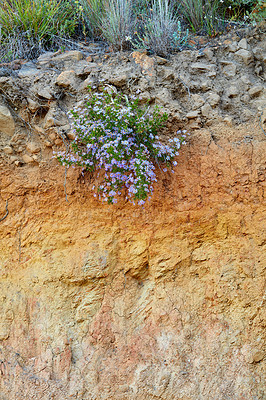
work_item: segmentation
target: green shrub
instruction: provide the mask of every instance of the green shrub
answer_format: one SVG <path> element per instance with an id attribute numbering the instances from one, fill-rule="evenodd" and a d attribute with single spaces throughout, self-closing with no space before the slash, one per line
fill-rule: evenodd
<path id="1" fill-rule="evenodd" d="M 230 20 L 237 21 L 243 19 L 249 21 L 259 21 L 265 19 L 266 17 L 265 13 L 266 9 L 265 1 L 261 0 L 225 0 L 224 4 L 226 9 L 227 16 Z"/>

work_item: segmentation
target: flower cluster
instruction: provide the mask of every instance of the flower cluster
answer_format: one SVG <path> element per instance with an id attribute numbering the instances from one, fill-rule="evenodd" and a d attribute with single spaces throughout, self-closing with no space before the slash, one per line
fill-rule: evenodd
<path id="1" fill-rule="evenodd" d="M 110 94 L 105 91 L 101 92 L 95 92 L 90 88 L 84 105 L 76 108 L 70 112 L 75 138 L 71 144 L 71 151 L 57 153 L 57 157 L 61 164 L 68 166 L 79 166 L 97 175 L 100 182 L 97 187 L 93 186 L 95 196 L 110 203 L 117 203 L 117 197 L 123 193 L 129 201 L 142 205 L 150 196 L 153 190 L 153 184 L 156 180 L 155 167 L 162 165 L 164 170 L 168 167 L 178 164 L 173 159 L 178 155 L 178 151 L 185 138 L 185 132 L 178 131 L 177 136 L 169 140 L 167 144 L 160 143 L 157 131 L 163 126 L 168 118 L 167 114 L 161 114 L 160 110 L 156 107 L 151 114 L 148 107 L 139 107 L 139 99 L 133 96 L 129 100 L 127 96 Z M 99 173 L 103 170 L 103 175 Z"/>

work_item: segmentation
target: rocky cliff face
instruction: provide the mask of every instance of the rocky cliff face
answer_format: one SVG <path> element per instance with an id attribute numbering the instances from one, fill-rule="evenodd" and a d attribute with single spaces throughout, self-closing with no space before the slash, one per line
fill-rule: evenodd
<path id="1" fill-rule="evenodd" d="M 168 62 L 138 53 L 132 61 L 123 61 L 124 75 L 109 64 L 101 65 L 77 53 L 43 57 L 37 65 L 27 65 L 20 70 L 21 76 L 1 77 L 2 105 L 0 109 L 1 153 L 0 188 L 0 400 L 52 399 L 105 400 L 179 399 L 186 400 L 265 399 L 265 246 L 266 242 L 265 205 L 265 145 L 263 108 L 265 104 L 263 81 L 254 73 L 255 63 L 264 61 L 257 61 L 251 48 L 241 49 L 251 53 L 252 61 L 242 65 L 239 43 L 231 44 L 240 58 L 235 59 L 234 52 L 224 49 L 225 54 L 249 79 L 249 92 L 242 93 L 244 86 L 236 85 L 239 94 L 227 96 L 233 80 L 222 76 L 233 66 L 224 61 L 221 67 L 213 49 L 207 54 L 212 60 L 195 61 L 184 72 L 187 88 L 178 90 L 178 74 L 182 64 Z M 92 198 L 90 191 L 91 182 L 75 170 L 69 171 L 65 184 L 65 171 L 52 157 L 52 150 L 64 145 L 72 135 L 64 111 L 82 98 L 82 89 L 96 74 L 110 74 L 99 85 L 107 83 L 118 89 L 127 90 L 131 72 L 124 71 L 134 71 L 140 89 L 155 100 L 164 99 L 164 107 L 172 112 L 171 128 L 190 126 L 192 134 L 187 145 L 183 147 L 174 174 L 168 175 L 158 171 L 159 180 L 151 202 L 143 208 L 123 203 L 110 206 L 101 204 Z M 187 84 L 193 69 L 194 82 L 209 81 L 206 91 Z M 249 95 L 248 103 L 244 104 L 240 98 Z M 234 124 L 238 117 L 244 119 L 241 124 Z M 143 90 L 142 81 L 151 85 Z M 243 112 L 252 109 L 253 116 Z M 196 51 L 188 56 L 196 58 Z"/>

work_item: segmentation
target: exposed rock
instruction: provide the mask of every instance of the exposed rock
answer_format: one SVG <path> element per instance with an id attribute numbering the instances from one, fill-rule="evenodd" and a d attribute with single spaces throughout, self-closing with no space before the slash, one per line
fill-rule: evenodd
<path id="1" fill-rule="evenodd" d="M 67 67 L 69 64 L 73 64 L 73 62 L 82 60 L 84 57 L 83 53 L 81 51 L 73 50 L 72 51 L 68 51 L 63 53 L 56 56 L 51 59 L 51 64 L 57 66 L 63 65 Z"/>
<path id="2" fill-rule="evenodd" d="M 37 62 L 40 73 L 32 83 L 28 78 L 3 77 L 0 84 L 17 116 L 14 135 L 0 134 L 1 157 L 0 183 L 0 398 L 12 400 L 39 399 L 113 400 L 176 399 L 190 400 L 261 399 L 265 390 L 264 373 L 265 312 L 263 308 L 265 251 L 265 137 L 261 128 L 266 129 L 266 115 L 261 76 L 256 75 L 254 65 L 234 61 L 235 56 L 228 50 L 233 43 L 227 40 L 224 47 L 210 49 L 213 54 L 199 54 L 198 50 L 181 52 L 172 56 L 166 63 L 139 51 L 133 61 L 127 54 L 108 53 L 95 55 L 87 60 L 52 61 L 60 55 L 48 54 Z M 150 111 L 156 102 L 170 115 L 167 127 L 158 133 L 162 140 L 173 135 L 180 129 L 188 129 L 188 144 L 181 147 L 173 174 L 156 167 L 157 179 L 151 200 L 142 207 L 133 206 L 121 198 L 116 205 L 103 204 L 94 199 L 91 189 L 99 177 L 77 168 L 64 169 L 54 157 L 57 151 L 65 151 L 67 143 L 75 137 L 64 112 L 84 103 L 87 84 L 130 96 L 139 92 L 145 101 L 151 98 Z M 55 85 L 58 74 L 73 70 L 79 85 L 76 94 L 67 86 Z M 43 88 L 57 99 L 43 97 L 37 101 L 37 91 Z M 200 56 L 204 67 L 189 68 Z M 109 82 L 121 78 L 123 83 L 116 87 Z M 227 67 L 233 69 L 232 75 L 225 73 Z M 209 79 L 206 74 L 216 75 L 216 79 Z M 208 56 L 212 64 L 208 70 Z"/>
<path id="3" fill-rule="evenodd" d="M 22 66 L 18 73 L 19 78 L 24 79 L 22 78 L 27 78 L 34 79 L 34 77 L 40 74 L 40 70 L 37 69 L 35 64 L 33 62 L 29 62 L 23 65 Z"/>
<path id="4" fill-rule="evenodd" d="M 62 87 L 65 88 L 69 88 L 73 90 L 76 90 L 79 84 L 77 78 L 76 74 L 74 70 L 66 70 L 68 71 L 64 71 L 57 77 L 56 82 L 57 85 Z"/>

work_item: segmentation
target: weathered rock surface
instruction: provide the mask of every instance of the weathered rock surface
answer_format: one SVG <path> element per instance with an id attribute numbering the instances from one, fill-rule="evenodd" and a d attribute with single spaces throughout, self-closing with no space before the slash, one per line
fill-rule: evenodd
<path id="1" fill-rule="evenodd" d="M 0 122 L 7 118 L 0 131 L 0 400 L 145 400 L 149 399 L 178 400 L 265 400 L 265 322 L 266 221 L 265 202 L 266 119 L 263 69 L 256 75 L 252 56 L 246 65 L 240 55 L 253 50 L 245 40 L 222 49 L 212 49 L 201 54 L 186 50 L 170 61 L 138 52 L 112 57 L 103 64 L 78 51 L 57 55 L 49 53 L 41 57 L 31 71 L 24 69 L 20 77 L 1 77 L 0 85 L 8 96 L 14 114 L 3 103 L 0 108 Z M 167 135 L 172 135 L 178 128 L 192 129 L 187 145 L 182 147 L 174 175 L 158 171 L 158 182 L 151 202 L 143 207 L 135 207 L 123 201 L 113 206 L 99 204 L 91 194 L 92 181 L 84 179 L 78 170 L 69 170 L 65 186 L 65 171 L 53 157 L 53 152 L 66 147 L 74 136 L 70 128 L 67 111 L 83 100 L 88 83 L 129 94 L 139 91 L 153 103 L 159 103 L 171 114 Z M 263 59 L 256 50 L 253 57 Z M 266 48 L 260 42 L 256 48 Z"/>
<path id="2" fill-rule="evenodd" d="M 2 162 L 1 173 L 1 218 L 4 214 L 7 199 L 9 213 L 0 225 L 0 283 L 1 289 L 0 318 L 0 392 L 3 399 L 17 400 L 42 399 L 159 399 L 263 399 L 265 387 L 265 309 L 265 187 L 265 140 L 258 126 L 234 129 L 217 126 L 210 131 L 201 129 L 195 132 L 182 150 L 174 176 L 161 176 L 151 203 L 142 209 L 122 203 L 114 207 L 100 204 L 89 194 L 90 184 L 78 180 L 78 171 L 72 171 L 67 180 L 68 203 L 64 193 L 64 169 L 48 158 L 39 167 L 30 163 L 18 169 Z M 27 149 L 37 151 L 29 142 Z"/>

